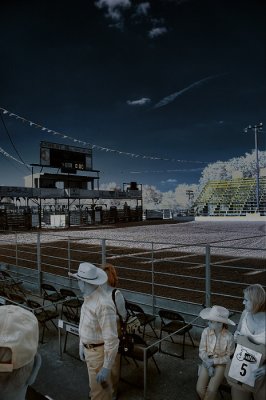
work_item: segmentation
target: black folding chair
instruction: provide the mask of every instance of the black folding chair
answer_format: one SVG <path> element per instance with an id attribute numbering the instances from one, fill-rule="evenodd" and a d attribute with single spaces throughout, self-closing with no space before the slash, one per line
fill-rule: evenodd
<path id="1" fill-rule="evenodd" d="M 178 336 L 183 336 L 182 347 L 182 352 L 180 355 L 162 350 L 162 342 L 159 343 L 159 352 L 184 359 L 185 345 L 185 338 L 187 333 L 194 347 L 194 343 L 192 338 L 190 334 L 190 330 L 192 329 L 192 325 L 186 323 L 182 315 L 174 311 L 170 310 L 159 310 L 159 316 L 161 320 L 160 333 L 160 339 L 161 341 L 163 332 L 169 335 L 174 333 Z M 172 342 L 176 344 L 172 336 L 170 338 Z"/>
<path id="2" fill-rule="evenodd" d="M 56 309 L 57 311 L 57 302 L 64 299 L 64 298 L 61 293 L 57 291 L 57 290 L 54 286 L 50 284 L 42 283 L 41 285 L 43 300 L 43 305 L 44 305 L 46 300 L 52 302 Z"/>
<path id="3" fill-rule="evenodd" d="M 66 299 L 67 298 L 75 298 L 77 297 L 76 293 L 72 290 L 67 288 L 60 288 L 59 291 L 62 297 L 62 298 Z"/>
<path id="4" fill-rule="evenodd" d="M 45 328 L 49 329 L 48 325 L 47 324 L 49 321 L 53 324 L 56 329 L 58 329 L 56 324 L 55 324 L 53 320 L 58 318 L 59 316 L 58 312 L 57 311 L 49 310 L 45 307 L 38 303 L 38 302 L 31 300 L 28 299 L 26 303 L 27 305 L 32 311 L 36 317 L 38 321 L 42 327 L 41 343 L 43 343 L 44 338 Z"/>
<path id="5" fill-rule="evenodd" d="M 76 297 L 77 298 L 71 298 L 67 300 L 64 301 L 62 305 L 62 309 L 61 318 L 66 320 L 76 325 L 80 324 L 79 323 L 80 317 L 80 312 L 82 304 L 82 301 Z M 66 347 L 67 343 L 68 333 L 72 333 L 67 330 L 66 332 L 63 350 L 63 352 L 66 352 Z"/>
<path id="6" fill-rule="evenodd" d="M 138 365 L 137 361 L 144 361 L 144 348 L 150 347 L 149 346 L 146 342 L 141 336 L 136 334 L 132 334 L 134 341 L 134 345 L 133 350 L 129 351 L 124 357 L 127 358 L 132 358 L 136 366 L 138 367 Z M 159 348 L 157 346 L 153 345 L 148 349 L 147 354 L 147 361 L 150 357 L 152 359 L 155 365 L 158 372 L 160 374 L 160 370 L 156 361 L 154 357 L 154 355 L 158 352 Z"/>
<path id="7" fill-rule="evenodd" d="M 143 339 L 145 334 L 146 328 L 146 326 L 149 325 L 153 332 L 156 338 L 158 338 L 158 337 L 154 328 L 153 324 L 157 317 L 151 314 L 145 313 L 141 306 L 138 305 L 134 303 L 126 301 L 125 305 L 128 313 L 130 315 L 136 316 L 139 320 L 140 322 L 140 326 L 143 328 L 142 333 Z"/>

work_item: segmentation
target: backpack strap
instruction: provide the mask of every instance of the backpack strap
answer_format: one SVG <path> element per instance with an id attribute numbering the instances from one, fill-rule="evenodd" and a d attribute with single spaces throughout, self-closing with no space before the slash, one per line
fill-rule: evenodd
<path id="1" fill-rule="evenodd" d="M 116 309 L 117 314 L 121 322 L 123 320 L 122 317 L 119 312 L 117 308 L 116 302 L 115 300 L 115 296 L 117 289 L 115 289 L 117 288 L 113 289 L 112 294 L 112 299 Z"/>

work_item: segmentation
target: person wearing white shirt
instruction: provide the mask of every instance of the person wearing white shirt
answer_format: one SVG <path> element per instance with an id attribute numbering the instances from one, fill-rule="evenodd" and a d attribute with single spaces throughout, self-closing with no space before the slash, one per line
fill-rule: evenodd
<path id="1" fill-rule="evenodd" d="M 80 356 L 81 360 L 86 361 L 88 370 L 90 386 L 90 392 L 91 400 L 112 400 L 111 370 L 118 350 L 119 341 L 117 331 L 116 310 L 112 300 L 108 295 L 102 285 L 107 282 L 107 274 L 101 269 L 88 262 L 80 263 L 77 274 L 68 273 L 69 275 L 77 279 L 81 291 L 84 297 L 84 302 L 82 306 L 79 326 L 80 348 Z"/>

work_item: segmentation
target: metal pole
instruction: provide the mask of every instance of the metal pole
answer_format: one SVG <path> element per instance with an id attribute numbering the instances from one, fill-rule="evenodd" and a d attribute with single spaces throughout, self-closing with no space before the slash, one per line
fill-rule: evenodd
<path id="1" fill-rule="evenodd" d="M 246 132 L 247 134 L 248 130 L 252 129 L 254 130 L 255 140 L 255 148 L 256 166 L 256 212 L 259 213 L 259 203 L 260 195 L 259 180 L 260 170 L 259 166 L 258 147 L 258 132 L 262 132 L 263 123 L 260 123 L 253 126 L 253 127 L 250 125 L 244 129 L 245 134 Z"/>
<path id="2" fill-rule="evenodd" d="M 41 245 L 40 238 L 40 234 L 38 231 L 37 236 L 37 259 L 38 277 L 38 287 L 40 295 L 41 293 L 41 287 L 42 279 L 41 262 L 41 251 L 40 247 Z"/>
<path id="3" fill-rule="evenodd" d="M 143 353 L 144 369 L 144 400 L 147 398 L 147 349 L 145 348 L 143 348 L 143 351 L 144 355 Z"/>
<path id="4" fill-rule="evenodd" d="M 206 307 L 210 307 L 211 305 L 211 277 L 210 258 L 210 245 L 208 245 L 206 246 L 205 265 L 205 305 Z"/>
<path id="5" fill-rule="evenodd" d="M 151 259 L 152 263 L 152 314 L 155 315 L 155 304 L 154 287 L 154 244 L 152 241 L 152 261 Z"/>
<path id="6" fill-rule="evenodd" d="M 258 214 L 259 210 L 259 173 L 259 166 L 258 149 L 258 128 L 255 124 L 254 130 L 255 138 L 255 145 L 256 163 L 256 211 Z"/>
<path id="7" fill-rule="evenodd" d="M 102 241 L 102 267 L 104 267 L 106 263 L 106 240 L 104 239 L 102 239 L 101 243 Z"/>

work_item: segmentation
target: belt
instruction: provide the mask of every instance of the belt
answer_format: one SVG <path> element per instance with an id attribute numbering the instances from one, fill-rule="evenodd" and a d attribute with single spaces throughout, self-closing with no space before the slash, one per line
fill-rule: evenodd
<path id="1" fill-rule="evenodd" d="M 105 344 L 103 343 L 100 343 L 96 344 L 83 344 L 86 349 L 91 349 L 97 347 L 102 346 Z"/>

